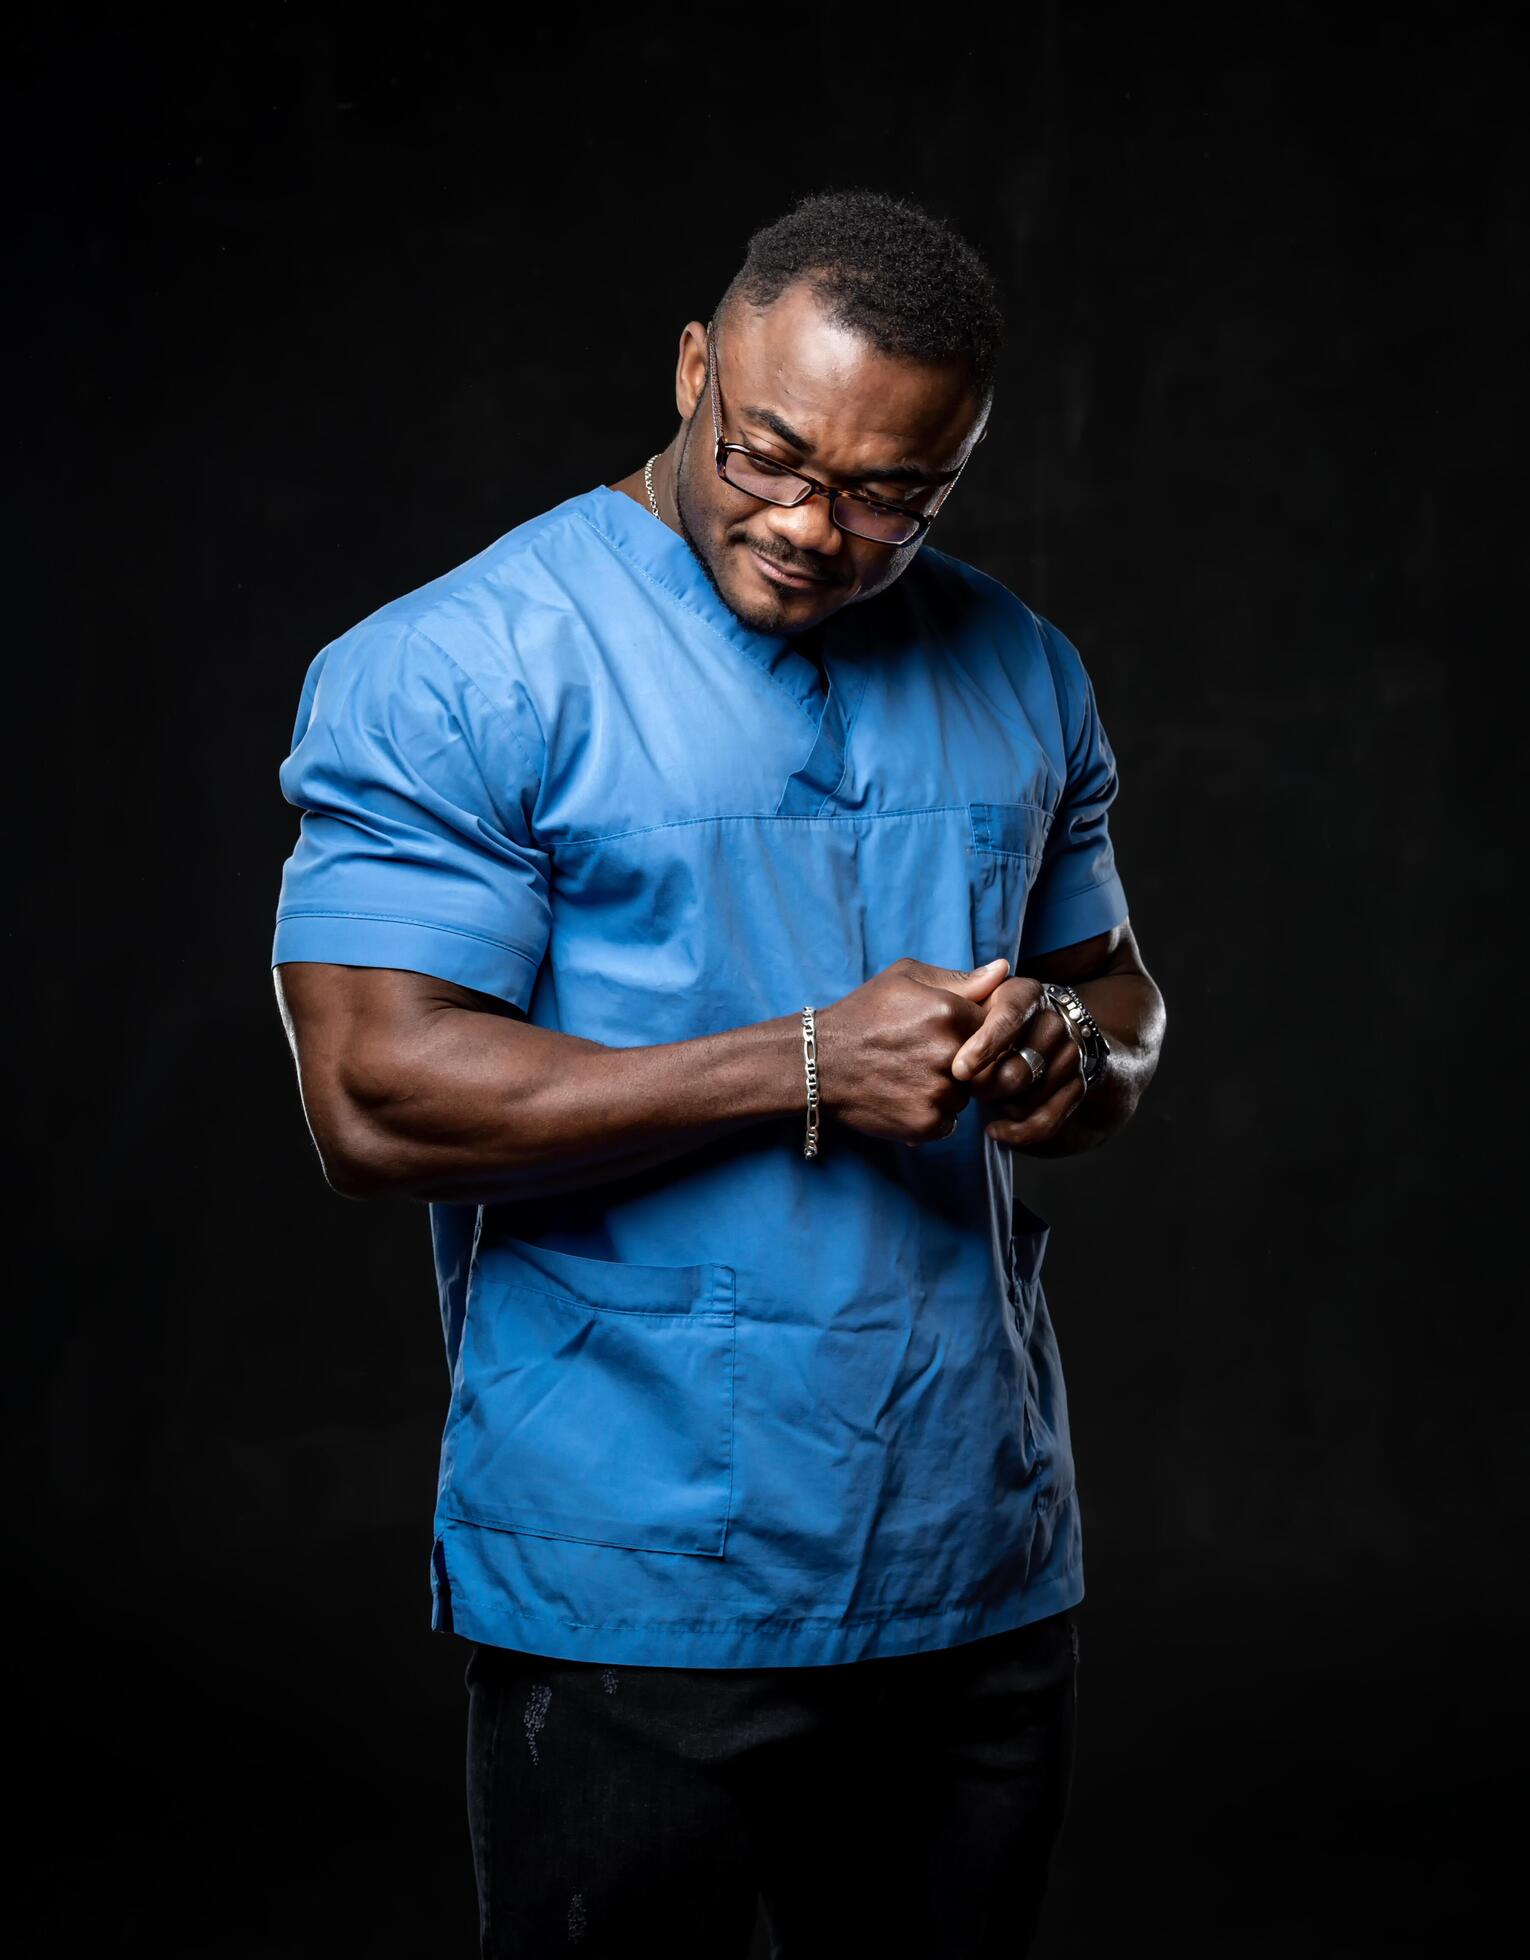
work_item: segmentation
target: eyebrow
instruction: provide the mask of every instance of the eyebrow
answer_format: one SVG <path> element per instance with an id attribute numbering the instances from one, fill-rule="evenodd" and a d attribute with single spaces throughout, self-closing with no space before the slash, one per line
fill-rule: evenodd
<path id="1" fill-rule="evenodd" d="M 849 475 L 844 480 L 851 484 L 894 483 L 917 487 L 936 486 L 954 480 L 958 473 L 956 469 L 936 472 L 924 471 L 912 465 L 892 465 Z M 799 435 L 775 411 L 759 406 L 747 406 L 740 412 L 746 417 L 768 428 L 777 438 L 803 455 L 810 453 L 811 444 Z"/>

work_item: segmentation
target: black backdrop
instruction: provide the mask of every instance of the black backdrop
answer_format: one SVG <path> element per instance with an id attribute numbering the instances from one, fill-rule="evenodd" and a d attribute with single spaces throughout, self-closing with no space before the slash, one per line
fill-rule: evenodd
<path id="1" fill-rule="evenodd" d="M 34 1834 L 7 1909 L 29 1952 L 92 1953 L 136 1929 L 170 1954 L 469 1954 L 474 1922 L 462 1798 L 463 1642 L 430 1633 L 426 1559 L 446 1374 L 423 1209 L 344 1202 L 325 1187 L 304 1126 L 267 967 L 277 880 L 298 821 L 276 787 L 307 660 L 329 637 L 564 496 L 627 472 L 672 434 L 676 336 L 721 292 L 749 232 L 807 189 L 860 181 L 927 200 L 996 265 L 1013 325 L 990 437 L 942 521 L 941 545 L 1001 576 L 1081 646 L 1122 770 L 1113 828 L 1137 934 L 1170 1010 L 1160 1074 L 1134 1123 L 1104 1151 L 1020 1174 L 1052 1230 L 1047 1287 L 1067 1370 L 1086 1527 L 1079 1758 L 1041 1956 L 1421 1951 L 1448 1914 L 1458 1951 L 1477 1950 L 1520 1618 L 1510 1549 L 1516 1413 L 1505 1059 L 1516 1042 L 1510 793 L 1519 765 L 1508 687 L 1524 640 L 1502 575 L 1524 534 L 1510 429 L 1524 401 L 1517 80 L 1504 35 L 1468 8 L 1403 18 L 1288 4 L 1260 12 L 1028 8 L 1003 43 L 923 9 L 888 8 L 843 38 L 816 17 L 767 12 L 555 35 L 441 13 L 403 32 L 369 14 L 236 4 L 208 12 L 199 36 L 30 13 L 13 112 L 14 503 L 19 895 L 9 945 L 29 995 L 11 1024 L 17 1133 L 8 1473 L 17 1721 L 37 1740 L 23 1777 Z"/>

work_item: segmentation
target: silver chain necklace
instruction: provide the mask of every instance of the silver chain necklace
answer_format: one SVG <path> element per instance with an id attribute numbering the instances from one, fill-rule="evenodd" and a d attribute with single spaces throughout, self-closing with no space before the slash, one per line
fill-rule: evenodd
<path id="1" fill-rule="evenodd" d="M 656 518 L 661 517 L 653 488 L 652 475 L 653 464 L 657 459 L 659 451 L 649 458 L 644 471 L 645 486 L 652 511 Z"/>

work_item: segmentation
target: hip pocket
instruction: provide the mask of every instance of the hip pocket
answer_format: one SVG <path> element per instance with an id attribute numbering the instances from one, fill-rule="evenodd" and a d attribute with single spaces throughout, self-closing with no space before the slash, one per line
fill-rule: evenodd
<path id="1" fill-rule="evenodd" d="M 459 1376 L 444 1444 L 443 1511 L 464 1521 L 493 1528 L 643 1550 L 721 1556 L 730 1515 L 734 1443 L 735 1271 L 717 1263 L 664 1267 L 599 1260 L 503 1237 L 479 1242 L 469 1280 Z"/>

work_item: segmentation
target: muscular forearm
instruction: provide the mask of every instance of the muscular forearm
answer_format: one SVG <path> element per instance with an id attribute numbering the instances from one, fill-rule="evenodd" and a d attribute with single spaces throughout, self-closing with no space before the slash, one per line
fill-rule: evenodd
<path id="1" fill-rule="evenodd" d="M 805 1104 L 800 1016 L 790 1015 L 668 1045 L 618 1048 L 466 1009 L 442 1007 L 402 1057 L 397 1043 L 371 1053 L 363 1046 L 337 1069 L 336 1093 L 344 1108 L 331 1130 L 345 1142 L 324 1153 L 330 1183 L 352 1197 L 390 1196 L 472 1204 L 544 1196 L 606 1182 L 646 1169 L 762 1119 L 800 1110 Z"/>
<path id="2" fill-rule="evenodd" d="M 1155 1072 L 1166 1022 L 1163 999 L 1155 983 L 1142 973 L 1119 973 L 1071 982 L 1111 1046 L 1106 1070 L 1052 1139 L 1018 1147 L 1028 1155 L 1051 1158 L 1070 1155 L 1100 1145 L 1118 1132 L 1130 1118 Z"/>

